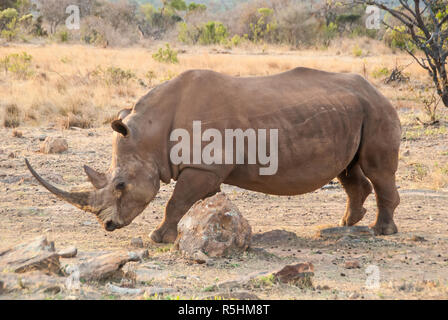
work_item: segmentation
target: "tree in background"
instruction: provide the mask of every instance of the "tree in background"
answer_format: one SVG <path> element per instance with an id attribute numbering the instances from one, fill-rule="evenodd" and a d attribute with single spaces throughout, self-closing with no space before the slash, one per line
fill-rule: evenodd
<path id="1" fill-rule="evenodd" d="M 56 31 L 57 27 L 63 23 L 67 19 L 66 9 L 69 5 L 73 4 L 74 0 L 40 0 L 40 13 L 44 18 L 44 20 L 48 23 L 49 27 L 49 33 L 53 35 Z"/>
<path id="2" fill-rule="evenodd" d="M 401 26 L 391 26 L 383 21 L 385 25 L 396 33 L 404 35 L 404 39 L 402 48 L 416 60 L 420 66 L 426 70 L 432 79 L 438 94 L 447 108 L 448 106 L 448 80 L 446 68 L 448 53 L 448 0 L 399 0 L 400 6 L 394 7 L 384 4 L 378 0 L 368 0 L 362 2 L 370 5 L 374 5 L 386 11 L 400 22 Z M 415 51 L 415 47 L 424 54 L 423 58 L 419 57 Z"/>

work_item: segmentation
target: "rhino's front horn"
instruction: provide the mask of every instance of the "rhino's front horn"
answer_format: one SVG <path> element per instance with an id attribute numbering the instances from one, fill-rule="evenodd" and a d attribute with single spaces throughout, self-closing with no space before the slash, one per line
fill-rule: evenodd
<path id="1" fill-rule="evenodd" d="M 55 187 L 43 179 L 31 166 L 27 159 L 24 160 L 29 170 L 32 174 L 38 181 L 41 184 L 48 190 L 54 194 L 61 199 L 66 201 L 83 210 L 97 214 L 101 210 L 95 207 L 92 203 L 95 196 L 95 193 L 91 191 L 75 192 L 67 192 Z"/>

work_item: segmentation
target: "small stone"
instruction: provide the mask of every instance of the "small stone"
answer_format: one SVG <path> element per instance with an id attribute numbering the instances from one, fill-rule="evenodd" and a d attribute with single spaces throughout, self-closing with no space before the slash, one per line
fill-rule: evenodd
<path id="1" fill-rule="evenodd" d="M 39 141 L 46 141 L 44 140 L 48 137 L 45 135 L 41 135 L 38 137 Z"/>
<path id="2" fill-rule="evenodd" d="M 51 286 L 46 288 L 42 291 L 45 293 L 50 294 L 55 294 L 59 293 L 62 290 L 60 286 Z"/>
<path id="3" fill-rule="evenodd" d="M 406 157 L 410 156 L 410 152 L 411 151 L 407 150 L 405 152 L 404 151 L 402 155 Z"/>
<path id="4" fill-rule="evenodd" d="M 282 283 L 286 283 L 299 284 L 300 286 L 304 286 L 311 287 L 312 285 L 311 279 L 314 275 L 314 267 L 312 263 L 308 262 L 306 263 L 299 263 L 292 265 L 288 265 L 284 267 L 278 271 L 273 273 L 274 277 Z"/>
<path id="5" fill-rule="evenodd" d="M 191 259 L 195 262 L 199 264 L 203 264 L 209 262 L 207 261 L 211 260 L 206 254 L 201 251 L 197 251 L 191 255 Z"/>
<path id="6" fill-rule="evenodd" d="M 13 159 L 11 158 L 16 158 L 16 156 L 14 152 L 11 152 L 8 156 L 8 158 Z"/>
<path id="7" fill-rule="evenodd" d="M 359 294 L 357 292 L 353 292 L 353 293 L 349 295 L 349 299 L 354 299 L 352 300 L 359 298 Z"/>
<path id="8" fill-rule="evenodd" d="M 136 261 L 142 261 L 149 258 L 149 251 L 146 249 L 142 250 L 140 250 L 133 252 L 129 252 L 129 255 Z"/>
<path id="9" fill-rule="evenodd" d="M 63 258 L 72 258 L 76 256 L 77 254 L 77 248 L 75 247 L 68 247 L 58 252 L 58 255 Z"/>
<path id="10" fill-rule="evenodd" d="M 143 294 L 144 292 L 144 290 L 140 288 L 128 288 L 116 286 L 110 283 L 107 283 L 105 287 L 107 291 L 114 294 L 125 295 L 136 295 Z"/>
<path id="11" fill-rule="evenodd" d="M 316 288 L 316 290 L 328 290 L 331 288 L 327 285 L 323 285 L 323 286 L 318 285 Z"/>
<path id="12" fill-rule="evenodd" d="M 424 237 L 415 235 L 411 237 L 410 240 L 410 241 L 419 242 L 423 242 L 427 240 Z"/>
<path id="13" fill-rule="evenodd" d="M 360 262 L 357 260 L 350 260 L 345 262 L 345 266 L 343 266 L 347 269 L 352 269 L 361 268 Z"/>
<path id="14" fill-rule="evenodd" d="M 22 138 L 23 136 L 23 132 L 19 130 L 15 129 L 12 132 L 12 136 L 18 138 Z"/>
<path id="15" fill-rule="evenodd" d="M 142 238 L 140 237 L 136 238 L 132 238 L 131 241 L 131 246 L 137 248 L 143 248 L 144 244 Z"/>
<path id="16" fill-rule="evenodd" d="M 40 147 L 40 152 L 47 154 L 61 153 L 67 151 L 68 149 L 68 144 L 66 140 L 67 139 L 59 138 L 47 137 Z"/>

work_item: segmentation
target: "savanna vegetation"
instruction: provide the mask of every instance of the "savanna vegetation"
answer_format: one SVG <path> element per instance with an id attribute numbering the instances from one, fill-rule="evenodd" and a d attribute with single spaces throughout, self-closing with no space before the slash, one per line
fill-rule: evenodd
<path id="1" fill-rule="evenodd" d="M 60 0 L 10 0 L 0 3 L 0 120 L 2 125 L 9 128 L 47 124 L 64 129 L 73 127 L 92 128 L 107 124 L 120 109 L 131 106 L 145 93 L 153 87 L 176 76 L 183 71 L 194 68 L 206 68 L 236 76 L 268 75 L 303 66 L 338 72 L 355 72 L 363 75 L 377 86 L 396 106 L 402 119 L 404 142 L 409 143 L 426 139 L 447 138 L 447 110 L 442 99 L 446 90 L 447 21 L 448 11 L 445 0 L 431 1 L 430 14 L 427 8 L 417 12 L 415 6 L 406 6 L 414 1 L 396 1 L 388 7 L 383 5 L 384 20 L 379 29 L 367 29 L 366 5 L 376 1 L 323 1 L 277 0 L 225 1 L 221 7 L 210 1 L 193 2 L 181 0 L 152 1 Z M 409 164 L 409 176 L 412 181 L 438 188 L 447 186 L 446 163 L 442 157 L 426 163 Z M 66 22 L 73 12 L 65 9 L 74 4 L 80 8 L 79 29 L 68 29 Z"/>
<path id="2" fill-rule="evenodd" d="M 82 280 L 78 290 L 63 276 L 47 277 L 24 274 L 0 273 L 0 299 L 241 299 L 257 297 L 264 299 L 445 299 L 448 295 L 448 219 L 446 213 L 448 201 L 448 109 L 444 100 L 447 92 L 446 72 L 448 20 L 448 0 L 336 1 L 332 0 L 0 0 L 0 187 L 2 194 L 0 201 L 0 247 L 9 247 L 44 235 L 60 249 L 76 246 L 79 256 L 60 260 L 64 268 L 106 252 L 141 249 L 140 243 L 150 256 L 141 263 L 128 262 L 122 269 L 124 277 L 110 280 L 114 286 L 126 290 L 145 289 L 144 293 L 124 295 L 111 291 L 108 283 Z M 395 215 L 400 233 L 385 237 L 347 237 L 328 239 L 317 236 L 316 231 L 336 225 L 345 209 L 346 195 L 340 184 L 333 183 L 305 195 L 282 197 L 253 192 L 223 185 L 223 190 L 249 221 L 254 235 L 250 250 L 242 255 L 201 264 L 187 260 L 169 246 L 149 242 L 148 233 L 159 225 L 176 183 L 163 184 L 156 198 L 130 226 L 108 234 L 99 226 L 96 217 L 55 199 L 33 179 L 23 161 L 26 157 L 46 179 L 66 190 L 74 186 L 91 187 L 81 172 L 83 163 L 104 172 L 111 162 L 111 123 L 120 109 L 132 107 L 149 90 L 189 69 L 209 69 L 238 77 L 267 76 L 290 70 L 297 67 L 307 67 L 333 72 L 361 74 L 390 100 L 398 112 L 402 126 L 402 139 L 396 183 L 402 200 Z M 262 271 L 275 270 L 299 262 L 311 262 L 315 267 L 315 276 L 303 285 L 283 284 L 267 274 L 254 278 L 237 289 L 220 289 L 218 284 Z M 66 139 L 68 149 L 60 154 L 43 154 L 40 149 L 48 137 Z M 379 29 L 370 29 L 372 13 L 366 6 L 375 3 L 382 8 Z M 373 222 L 377 206 L 372 194 L 366 202 L 367 213 L 360 226 Z M 373 289 L 367 287 L 370 266 L 378 266 L 380 273 L 379 286 Z M 79 28 L 72 28 L 78 23 L 75 8 L 79 8 Z"/>

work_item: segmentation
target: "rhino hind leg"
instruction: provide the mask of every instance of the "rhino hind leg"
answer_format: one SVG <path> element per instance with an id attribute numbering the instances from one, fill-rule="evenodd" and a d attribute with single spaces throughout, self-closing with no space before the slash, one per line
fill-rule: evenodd
<path id="1" fill-rule="evenodd" d="M 385 172 L 378 172 L 375 174 L 370 174 L 369 179 L 371 180 L 375 190 L 378 210 L 376 220 L 370 226 L 375 232 L 376 235 L 390 235 L 398 232 L 397 226 L 395 224 L 393 218 L 395 208 L 400 204 L 400 199 L 395 182 L 395 175 Z"/>
<path id="2" fill-rule="evenodd" d="M 400 137 L 397 135 L 396 139 L 389 139 L 389 141 L 380 143 L 381 139 L 373 140 L 370 144 L 366 143 L 365 149 L 361 151 L 360 162 L 361 167 L 366 176 L 371 182 L 375 191 L 377 207 L 378 208 L 376 220 L 370 226 L 374 231 L 376 235 L 390 235 L 398 232 L 397 226 L 394 222 L 394 212 L 396 208 L 400 203 L 400 199 L 396 184 L 396 173 L 398 166 L 398 157 Z"/>
<path id="3" fill-rule="evenodd" d="M 215 173 L 207 171 L 191 168 L 186 168 L 180 174 L 172 195 L 166 207 L 163 221 L 150 235 L 151 240 L 157 243 L 173 243 L 177 237 L 177 225 L 180 220 L 196 202 L 205 198 L 212 196 L 220 191 L 220 187 L 221 181 Z"/>
<path id="4" fill-rule="evenodd" d="M 352 226 L 362 220 L 367 210 L 363 206 L 366 199 L 372 192 L 372 185 L 365 176 L 360 167 L 359 164 L 355 164 L 355 165 L 343 172 L 338 177 L 338 179 L 346 191 L 348 198 L 345 213 L 340 222 L 340 226 Z"/>

